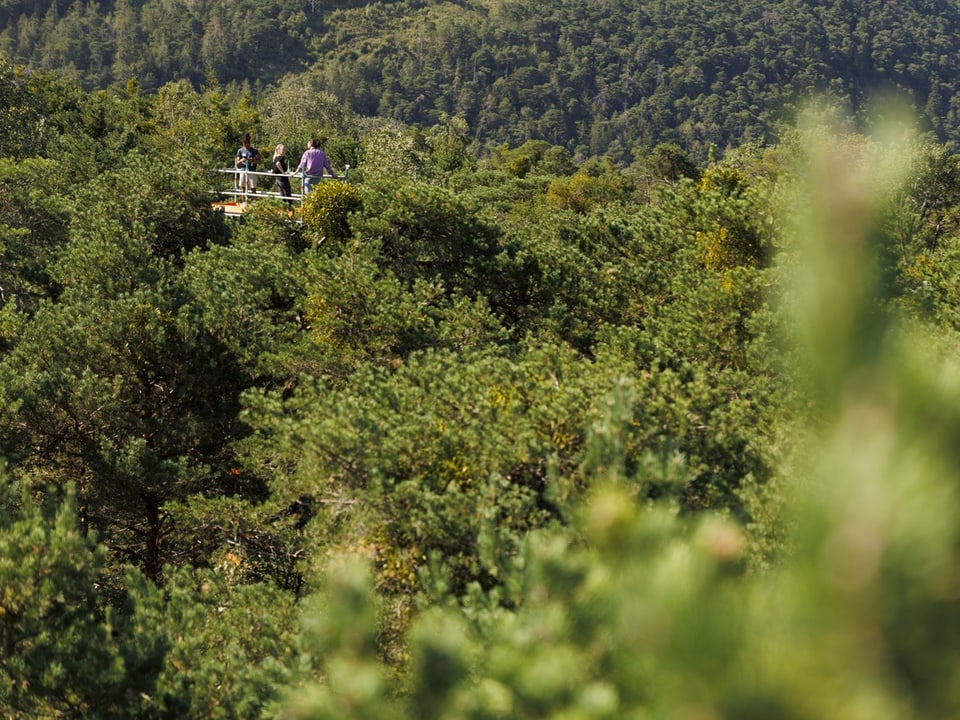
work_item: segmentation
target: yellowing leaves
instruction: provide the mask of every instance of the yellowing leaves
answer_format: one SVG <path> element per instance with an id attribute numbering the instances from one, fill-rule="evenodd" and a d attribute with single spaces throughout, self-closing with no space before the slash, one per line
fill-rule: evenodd
<path id="1" fill-rule="evenodd" d="M 303 207 L 303 218 L 306 225 L 320 237 L 325 237 L 332 240 L 345 240 L 350 235 L 349 218 L 350 213 L 359 209 L 362 203 L 361 191 L 354 185 L 338 181 L 326 181 L 318 184 L 305 199 Z"/>

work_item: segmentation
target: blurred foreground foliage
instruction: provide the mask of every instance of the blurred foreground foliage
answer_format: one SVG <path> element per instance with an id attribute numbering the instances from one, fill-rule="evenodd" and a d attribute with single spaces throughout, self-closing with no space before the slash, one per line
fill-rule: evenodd
<path id="1" fill-rule="evenodd" d="M 107 98 L 16 76 L 7 84 L 25 118 L 44 117 L 44 133 L 18 136 L 0 161 L 0 502 L 0 703 L 13 717 L 276 718 L 950 718 L 958 715 L 958 409 L 955 155 L 908 133 L 867 135 L 820 120 L 768 148 L 744 147 L 701 169 L 667 146 L 625 168 L 601 157 L 577 164 L 559 149 L 536 143 L 473 158 L 452 119 L 426 135 L 329 116 L 359 146 L 387 137 L 400 151 L 388 173 L 357 164 L 357 182 L 316 191 L 300 226 L 266 198 L 239 222 L 214 214 L 202 189 L 212 178 L 195 162 L 258 111 L 189 92 Z M 48 159 L 70 138 L 99 145 L 66 185 Z M 140 149 L 171 147 L 170 163 L 156 171 Z M 176 116 L 171 107 L 192 108 L 191 128 L 150 119 Z"/>
<path id="2" fill-rule="evenodd" d="M 848 144 L 850 139 L 813 139 L 809 171 L 795 197 L 796 220 L 790 252 L 789 315 L 797 325 L 797 350 L 807 359 L 808 397 L 819 407 L 797 463 L 782 487 L 790 515 L 786 557 L 763 571 L 750 571 L 750 530 L 723 513 L 686 514 L 677 503 L 645 502 L 643 490 L 664 479 L 648 468 L 633 471 L 625 437 L 630 434 L 627 393 L 615 391 L 585 439 L 582 470 L 589 479 L 582 503 L 571 506 L 570 524 L 529 532 L 496 594 L 472 584 L 456 603 L 450 597 L 453 578 L 437 554 L 421 572 L 420 611 L 409 632 L 410 660 L 401 679 L 401 703 L 393 702 L 391 679 L 374 655 L 347 640 L 373 630 L 373 618 L 356 606 L 375 586 L 361 564 L 349 563 L 332 573 L 319 626 L 307 626 L 306 637 L 324 659 L 325 679 L 308 692 L 291 697 L 284 717 L 493 718 L 948 718 L 960 711 L 958 636 L 958 474 L 960 470 L 957 338 L 887 304 L 902 288 L 895 274 L 882 274 L 880 258 L 897 237 L 883 219 L 912 160 L 904 146 Z"/>

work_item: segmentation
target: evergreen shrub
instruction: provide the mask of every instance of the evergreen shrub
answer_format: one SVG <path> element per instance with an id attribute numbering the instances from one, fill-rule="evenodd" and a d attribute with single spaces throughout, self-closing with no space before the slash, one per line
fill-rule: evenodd
<path id="1" fill-rule="evenodd" d="M 325 238 L 332 240 L 346 240 L 350 235 L 349 215 L 361 207 L 362 203 L 361 192 L 356 186 L 346 182 L 330 181 L 319 183 L 304 200 L 303 217 L 305 223 L 316 235 L 318 239 Z"/>

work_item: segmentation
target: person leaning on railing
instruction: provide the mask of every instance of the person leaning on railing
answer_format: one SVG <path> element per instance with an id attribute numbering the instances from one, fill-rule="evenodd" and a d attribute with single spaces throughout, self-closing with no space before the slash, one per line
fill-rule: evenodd
<path id="1" fill-rule="evenodd" d="M 308 193 L 314 184 L 322 179 L 324 170 L 328 171 L 331 176 L 336 176 L 323 150 L 319 148 L 318 140 L 311 139 L 308 144 L 308 148 L 303 154 L 299 164 L 294 172 L 303 176 L 303 194 Z"/>

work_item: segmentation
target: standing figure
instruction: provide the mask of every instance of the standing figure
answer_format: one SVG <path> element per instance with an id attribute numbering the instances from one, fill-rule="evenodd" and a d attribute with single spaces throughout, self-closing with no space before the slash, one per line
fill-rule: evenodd
<path id="1" fill-rule="evenodd" d="M 319 142 L 315 139 L 311 139 L 308 144 L 308 148 L 303 154 L 295 173 L 303 173 L 303 190 L 304 194 L 308 193 L 316 182 L 322 180 L 324 169 L 328 171 L 332 177 L 336 174 L 329 163 L 323 150 L 319 148 Z"/>
<path id="2" fill-rule="evenodd" d="M 257 166 L 260 161 L 260 157 L 259 150 L 251 144 L 251 134 L 248 132 L 243 135 L 242 142 L 242 146 L 237 150 L 235 161 L 236 168 L 240 171 L 238 177 L 240 188 L 245 195 L 248 191 L 252 194 L 256 194 L 257 182 L 257 177 L 255 173 Z"/>
<path id="3" fill-rule="evenodd" d="M 276 176 L 275 180 L 278 189 L 285 202 L 293 205 L 292 191 L 291 184 L 288 176 L 289 174 L 285 145 L 281 143 L 276 146 L 272 161 L 272 171 Z"/>

